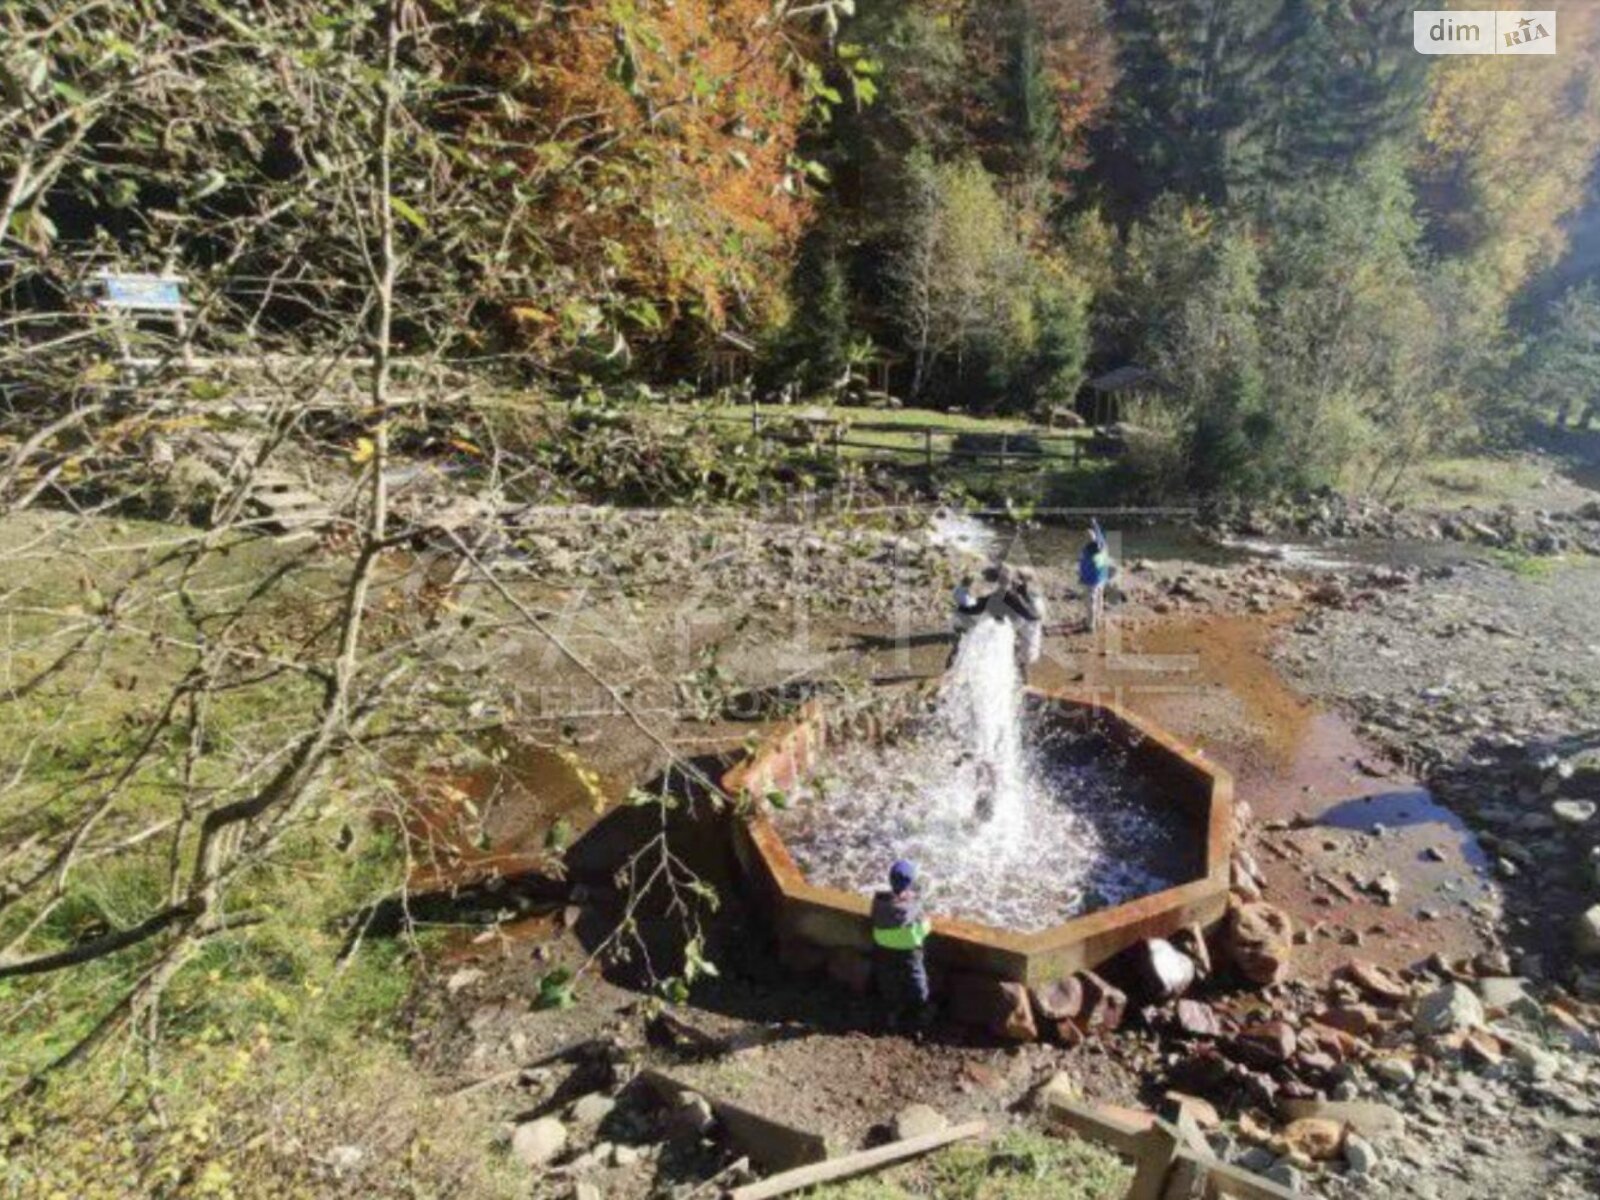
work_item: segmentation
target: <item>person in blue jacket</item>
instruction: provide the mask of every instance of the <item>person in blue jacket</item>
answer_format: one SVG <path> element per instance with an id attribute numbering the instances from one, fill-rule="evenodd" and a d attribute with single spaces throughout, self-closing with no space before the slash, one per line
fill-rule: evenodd
<path id="1" fill-rule="evenodd" d="M 897 860 L 890 868 L 888 890 L 880 890 L 872 897 L 871 914 L 875 952 L 875 975 L 880 995 L 886 1003 L 891 1026 L 896 1025 L 909 1014 L 920 1024 L 927 1019 L 930 995 L 923 946 L 931 930 L 915 888 L 916 869 L 909 861 Z"/>
<path id="2" fill-rule="evenodd" d="M 1091 523 L 1090 538 L 1081 551 L 1079 561 L 1079 581 L 1087 589 L 1087 627 L 1091 633 L 1098 629 L 1103 619 L 1105 590 L 1112 576 L 1114 566 L 1105 537 L 1097 521 Z"/>

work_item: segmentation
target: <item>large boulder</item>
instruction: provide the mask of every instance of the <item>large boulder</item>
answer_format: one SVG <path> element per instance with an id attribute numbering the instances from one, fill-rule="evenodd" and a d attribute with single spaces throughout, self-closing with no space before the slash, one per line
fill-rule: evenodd
<path id="1" fill-rule="evenodd" d="M 1390 1087 L 1407 1087 L 1416 1081 L 1416 1068 L 1408 1058 L 1397 1054 L 1372 1060 L 1368 1068 L 1372 1075 Z"/>
<path id="2" fill-rule="evenodd" d="M 1084 1005 L 1078 1020 L 1079 1027 L 1086 1032 L 1098 1030 L 1113 1031 L 1121 1025 L 1127 1008 L 1127 997 L 1123 992 L 1092 971 L 1085 971 L 1079 976 L 1084 990 Z"/>
<path id="3" fill-rule="evenodd" d="M 1038 985 L 1030 994 L 1035 1014 L 1041 1020 L 1052 1022 L 1067 1021 L 1077 1017 L 1082 1010 L 1084 1002 L 1084 989 L 1082 984 L 1075 976 Z"/>
<path id="4" fill-rule="evenodd" d="M 1209 1005 L 1197 1000 L 1184 999 L 1177 1002 L 1174 1018 L 1176 1030 L 1180 1036 L 1200 1038 L 1220 1036 L 1223 1031 L 1223 1023 L 1216 1010 Z"/>
<path id="5" fill-rule="evenodd" d="M 1038 1105 L 1048 1111 L 1053 1101 L 1077 1101 L 1081 1096 L 1081 1092 L 1075 1081 L 1067 1073 L 1058 1071 L 1041 1087 L 1035 1098 Z"/>
<path id="6" fill-rule="evenodd" d="M 1084 1005 L 1084 987 L 1076 976 L 1041 984 L 1031 990 L 1030 995 L 1034 1015 L 1041 1028 L 1053 1033 L 1055 1039 L 1071 1049 L 1082 1041 L 1083 1033 L 1077 1022 Z"/>
<path id="7" fill-rule="evenodd" d="M 1301 1029 L 1300 1042 L 1303 1049 L 1308 1042 L 1312 1048 L 1333 1058 L 1336 1063 L 1364 1059 L 1371 1056 L 1374 1048 L 1366 1040 L 1346 1031 L 1324 1025 L 1312 1019 Z"/>
<path id="8" fill-rule="evenodd" d="M 1552 802 L 1551 811 L 1554 819 L 1561 824 L 1574 827 L 1585 825 L 1595 817 L 1598 806 L 1594 800 L 1564 799 Z"/>
<path id="9" fill-rule="evenodd" d="M 909 1106 L 897 1114 L 890 1125 L 895 1141 L 939 1132 L 950 1126 L 950 1118 L 927 1104 L 917 1103 Z"/>
<path id="10" fill-rule="evenodd" d="M 1038 1039 L 1038 1030 L 1026 987 L 1020 983 L 998 980 L 989 976 L 963 972 L 952 972 L 946 983 L 951 1013 L 958 1021 L 985 1029 L 994 1036 L 1015 1041 L 1034 1041 Z"/>
<path id="11" fill-rule="evenodd" d="M 1344 1158 L 1349 1175 L 1360 1177 L 1371 1174 L 1378 1166 L 1381 1160 L 1375 1148 L 1366 1140 L 1352 1131 L 1346 1135 L 1344 1150 Z"/>
<path id="12" fill-rule="evenodd" d="M 554 1160 L 566 1147 L 568 1136 L 565 1126 L 555 1118 L 545 1117 L 519 1124 L 513 1132 L 511 1146 L 512 1154 L 526 1166 L 534 1167 L 544 1166 Z"/>
<path id="13" fill-rule="evenodd" d="M 686 1090 L 679 1093 L 664 1113 L 661 1131 L 668 1140 L 702 1137 L 711 1132 L 716 1123 L 715 1111 L 709 1101 L 697 1092 Z"/>
<path id="14" fill-rule="evenodd" d="M 1264 901 L 1230 904 L 1224 932 L 1223 946 L 1228 959 L 1241 976 L 1253 983 L 1264 986 L 1282 981 L 1288 975 L 1292 950 L 1293 924 L 1288 914 Z"/>
<path id="15" fill-rule="evenodd" d="M 1290 1121 L 1313 1118 L 1336 1122 L 1367 1138 L 1378 1138 L 1402 1134 L 1406 1124 L 1400 1112 L 1390 1105 L 1375 1101 L 1340 1101 L 1311 1098 L 1307 1099 L 1286 1099 L 1280 1102 L 1282 1113 Z"/>
<path id="16" fill-rule="evenodd" d="M 1394 1022 L 1388 1019 L 1371 1004 L 1337 1004 L 1317 1012 L 1312 1019 L 1317 1023 L 1327 1027 L 1356 1037 L 1365 1038 L 1392 1027 Z"/>
<path id="17" fill-rule="evenodd" d="M 1157 1002 L 1173 999 L 1186 993 L 1195 981 L 1197 974 L 1195 962 L 1164 939 L 1156 938 L 1144 941 L 1133 949 L 1134 964 L 1143 992 Z"/>
<path id="18" fill-rule="evenodd" d="M 1481 1027 L 1485 1022 L 1485 1014 L 1482 1002 L 1471 988 L 1459 982 L 1452 982 L 1430 993 L 1419 1001 L 1413 1016 L 1413 1029 L 1417 1034 L 1438 1036 Z"/>
<path id="19" fill-rule="evenodd" d="M 1229 1055 L 1250 1066 L 1265 1069 L 1288 1061 L 1296 1053 L 1297 1037 L 1295 1029 L 1284 1020 L 1272 1020 L 1248 1025 L 1225 1045 Z"/>
<path id="20" fill-rule="evenodd" d="M 1283 1132 L 1283 1138 L 1289 1150 L 1313 1161 L 1329 1161 L 1339 1156 L 1344 1144 L 1345 1126 L 1340 1122 L 1323 1118 L 1308 1117 L 1293 1121 Z"/>
<path id="21" fill-rule="evenodd" d="M 607 1119 L 616 1108 L 616 1100 L 601 1093 L 592 1093 L 579 1099 L 572 1107 L 571 1117 L 578 1125 L 597 1126 Z"/>
<path id="22" fill-rule="evenodd" d="M 1363 960 L 1355 960 L 1348 965 L 1347 973 L 1353 983 L 1370 998 L 1386 1004 L 1399 1003 L 1409 998 L 1412 993 L 1410 986 L 1391 971 Z"/>
<path id="23" fill-rule="evenodd" d="M 1535 1020 L 1542 1015 L 1543 1007 L 1531 993 L 1527 980 L 1517 977 L 1491 976 L 1478 979 L 1474 985 L 1489 1015 L 1513 1015 Z"/>

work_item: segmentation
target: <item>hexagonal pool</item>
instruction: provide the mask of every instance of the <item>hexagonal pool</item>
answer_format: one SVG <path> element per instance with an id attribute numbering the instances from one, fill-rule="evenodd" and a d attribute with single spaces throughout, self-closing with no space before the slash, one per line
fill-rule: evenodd
<path id="1" fill-rule="evenodd" d="M 807 705 L 798 720 L 773 731 L 754 753 L 724 776 L 724 789 L 758 798 L 782 794 L 781 804 L 753 803 L 735 842 L 742 868 L 785 940 L 824 948 L 870 948 L 869 901 L 893 858 L 910 857 L 919 867 L 924 902 L 935 924 L 928 948 L 935 962 L 1031 983 L 1093 967 L 1137 941 L 1216 921 L 1225 910 L 1232 831 L 1232 782 L 1226 772 L 1161 729 L 1112 702 L 1030 689 L 1017 694 L 1016 722 L 1024 749 L 1015 763 L 1003 753 L 974 756 L 938 726 L 952 707 L 948 678 L 938 697 L 916 697 L 897 719 L 865 729 L 819 701 Z M 963 707 L 954 708 L 982 744 L 993 704 Z"/>

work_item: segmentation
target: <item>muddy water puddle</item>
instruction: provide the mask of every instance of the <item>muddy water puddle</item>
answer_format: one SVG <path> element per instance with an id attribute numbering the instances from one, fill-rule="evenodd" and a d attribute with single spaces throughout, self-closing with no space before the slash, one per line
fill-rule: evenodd
<path id="1" fill-rule="evenodd" d="M 1142 713 L 1200 748 L 1235 774 L 1237 797 L 1249 805 L 1261 831 L 1256 856 L 1271 901 L 1287 909 L 1310 934 L 1299 954 L 1306 969 L 1320 972 L 1356 956 L 1398 968 L 1438 951 L 1452 957 L 1482 949 L 1481 925 L 1496 908 L 1495 890 L 1486 877 L 1487 856 L 1465 824 L 1404 772 L 1380 759 L 1341 716 L 1320 708 L 1290 686 L 1270 657 L 1272 640 L 1292 613 L 1262 616 L 1213 616 L 1110 629 L 1093 651 L 1083 637 L 1052 643 L 1036 682 L 1101 695 Z"/>
<path id="2" fill-rule="evenodd" d="M 554 869 L 559 852 L 593 826 L 605 810 L 624 796 L 629 782 L 626 778 L 603 774 L 586 765 L 580 751 L 504 742 L 489 746 L 484 761 L 466 769 L 429 771 L 419 779 L 417 797 L 408 810 L 406 827 L 413 863 L 409 887 L 414 894 L 453 891 Z"/>

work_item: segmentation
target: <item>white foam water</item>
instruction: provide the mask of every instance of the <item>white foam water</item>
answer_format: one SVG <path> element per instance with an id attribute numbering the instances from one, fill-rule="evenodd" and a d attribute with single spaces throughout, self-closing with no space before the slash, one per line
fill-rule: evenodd
<path id="1" fill-rule="evenodd" d="M 927 537 L 931 544 L 959 550 L 978 558 L 989 560 L 1000 550 L 1002 540 L 993 528 L 981 519 L 972 515 L 948 509 L 939 509 L 933 513 L 928 522 Z"/>
<path id="2" fill-rule="evenodd" d="M 1033 734 L 1015 659 L 1015 635 L 1011 623 L 984 617 L 963 638 L 929 720 L 904 741 L 843 747 L 826 773 L 798 790 L 776 820 L 807 877 L 826 886 L 867 893 L 881 887 L 891 861 L 906 857 L 918 866 L 925 903 L 932 911 L 1022 930 L 1042 928 L 1080 912 L 1171 886 L 1170 864 L 1183 853 L 1176 831 L 1112 757 L 1062 753 L 1075 748 Z"/>
<path id="3" fill-rule="evenodd" d="M 928 797 L 933 816 L 948 824 L 971 819 L 971 835 L 989 843 L 1012 843 L 1025 834 L 1029 779 L 1022 744 L 1021 693 L 1015 654 L 1015 630 L 1011 622 L 983 616 L 961 640 L 955 660 L 942 685 L 935 717 L 935 743 L 954 749 L 960 766 L 950 781 L 968 784 L 965 788 L 937 787 Z"/>

